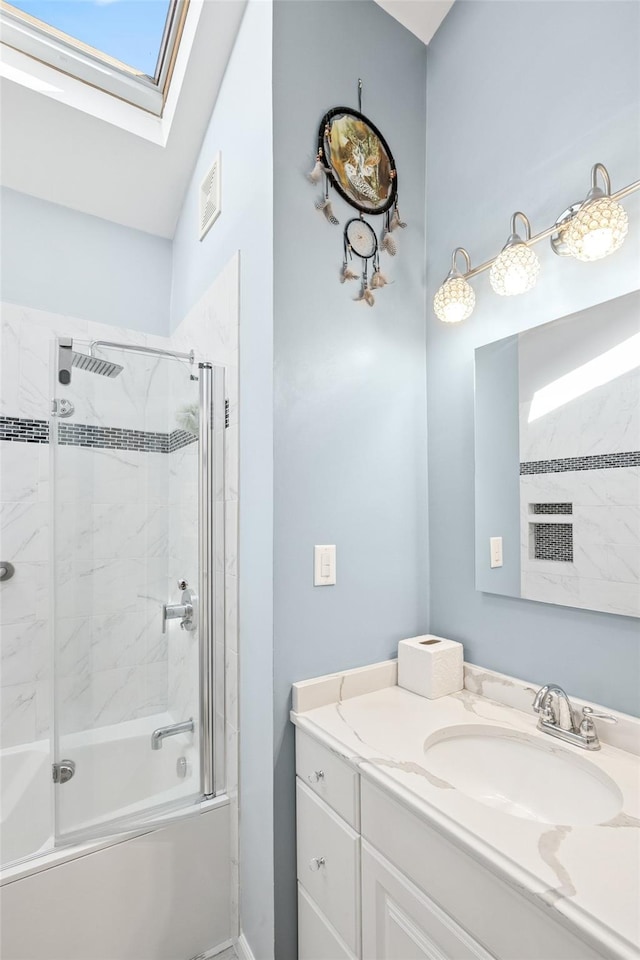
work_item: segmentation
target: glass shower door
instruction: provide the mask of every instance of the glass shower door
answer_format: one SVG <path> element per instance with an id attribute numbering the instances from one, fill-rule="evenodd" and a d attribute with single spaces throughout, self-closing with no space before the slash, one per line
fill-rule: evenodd
<path id="1" fill-rule="evenodd" d="M 54 405 L 51 421 L 53 540 L 52 570 L 54 642 L 54 761 L 56 841 L 97 836 L 129 829 L 178 809 L 195 810 L 202 796 L 200 736 L 206 728 L 200 715 L 202 654 L 200 629 L 203 615 L 199 541 L 200 369 L 188 361 L 142 353 L 130 348 L 94 347 L 76 340 L 70 346 L 61 340 L 56 347 Z"/>

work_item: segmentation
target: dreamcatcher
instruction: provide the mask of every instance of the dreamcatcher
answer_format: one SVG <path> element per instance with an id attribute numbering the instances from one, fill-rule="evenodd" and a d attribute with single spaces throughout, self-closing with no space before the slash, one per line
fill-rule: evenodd
<path id="1" fill-rule="evenodd" d="M 360 214 L 346 223 L 343 235 L 343 262 L 339 282 L 361 280 L 360 295 L 354 299 L 373 306 L 375 302 L 373 291 L 382 288 L 389 282 L 380 269 L 380 250 L 394 257 L 398 253 L 397 229 L 407 227 L 400 217 L 398 205 L 397 172 L 392 154 L 382 134 L 361 112 L 362 81 L 358 80 L 359 110 L 343 107 L 332 108 L 323 118 L 319 128 L 316 164 L 307 178 L 314 184 L 323 186 L 323 195 L 315 202 L 316 209 L 322 212 L 329 223 L 335 226 L 340 225 L 329 198 L 330 186 Z M 383 216 L 383 225 L 379 241 L 374 229 L 363 215 Z M 353 269 L 354 256 L 361 259 L 360 274 Z"/>

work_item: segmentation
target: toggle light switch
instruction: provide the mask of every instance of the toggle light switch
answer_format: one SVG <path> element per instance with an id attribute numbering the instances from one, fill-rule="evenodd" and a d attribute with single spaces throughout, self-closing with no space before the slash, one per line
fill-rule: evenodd
<path id="1" fill-rule="evenodd" d="M 335 585 L 336 581 L 336 545 L 315 545 L 314 550 L 314 586 Z"/>
<path id="2" fill-rule="evenodd" d="M 490 564 L 491 568 L 503 567 L 503 542 L 502 537 L 490 537 Z"/>

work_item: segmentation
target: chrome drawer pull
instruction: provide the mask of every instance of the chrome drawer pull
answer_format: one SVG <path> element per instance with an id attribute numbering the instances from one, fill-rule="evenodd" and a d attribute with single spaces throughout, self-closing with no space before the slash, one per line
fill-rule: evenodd
<path id="1" fill-rule="evenodd" d="M 325 776 L 324 771 L 320 770 L 315 772 L 308 776 L 309 783 L 317 783 L 322 780 L 324 780 Z"/>
<path id="2" fill-rule="evenodd" d="M 309 864 L 309 868 L 311 871 L 316 872 L 325 865 L 326 861 L 324 857 L 318 858 L 312 858 Z"/>

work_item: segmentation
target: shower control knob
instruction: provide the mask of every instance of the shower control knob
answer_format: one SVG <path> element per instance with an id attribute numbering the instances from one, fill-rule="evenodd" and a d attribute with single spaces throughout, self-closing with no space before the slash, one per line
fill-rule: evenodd
<path id="1" fill-rule="evenodd" d="M 178 588 L 182 591 L 186 590 L 188 587 L 188 582 L 184 579 L 179 579 L 177 582 Z"/>

